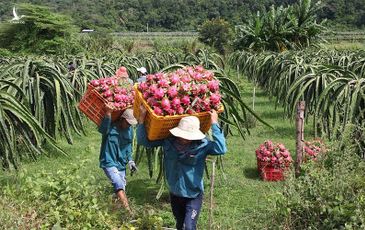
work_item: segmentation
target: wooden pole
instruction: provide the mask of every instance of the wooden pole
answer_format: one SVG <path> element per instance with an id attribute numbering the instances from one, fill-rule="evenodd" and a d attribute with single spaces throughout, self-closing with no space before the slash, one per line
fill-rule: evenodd
<path id="1" fill-rule="evenodd" d="M 213 197 L 214 189 L 215 172 L 215 168 L 216 160 L 215 158 L 212 162 L 212 170 L 210 187 L 210 196 L 209 213 L 209 230 L 213 229 L 213 203 L 214 195 Z"/>
<path id="2" fill-rule="evenodd" d="M 253 99 L 252 106 L 252 110 L 255 110 L 255 84 L 254 82 L 253 95 Z"/>
<path id="3" fill-rule="evenodd" d="M 237 74 L 237 79 L 241 78 L 240 77 L 239 69 L 239 65 L 236 66 Z"/>
<path id="4" fill-rule="evenodd" d="M 299 175 L 300 173 L 301 166 L 303 155 L 304 132 L 304 115 L 305 105 L 305 101 L 301 101 L 297 103 L 296 123 L 296 167 L 295 169 L 296 175 Z"/>

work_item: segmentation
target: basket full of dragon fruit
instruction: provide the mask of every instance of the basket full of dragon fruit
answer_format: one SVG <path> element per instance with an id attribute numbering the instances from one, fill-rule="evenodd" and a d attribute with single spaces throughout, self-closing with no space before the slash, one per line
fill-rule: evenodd
<path id="1" fill-rule="evenodd" d="M 170 134 L 169 129 L 177 126 L 181 118 L 185 116 L 193 115 L 199 118 L 201 131 L 206 133 L 210 128 L 210 116 L 209 111 L 216 110 L 223 113 L 223 106 L 221 102 L 221 95 L 219 91 L 219 80 L 215 78 L 213 72 L 205 69 L 201 66 L 189 66 L 167 73 L 161 73 L 151 74 L 146 76 L 146 81 L 135 85 L 135 92 L 134 115 L 138 118 L 141 104 L 145 105 L 147 112 L 145 121 L 145 125 L 147 132 L 147 136 L 149 140 L 157 140 L 167 138 Z"/>
<path id="2" fill-rule="evenodd" d="M 79 104 L 79 109 L 91 120 L 99 126 L 105 114 L 105 104 L 110 103 L 115 109 L 112 114 L 112 122 L 119 118 L 121 114 L 125 109 L 133 106 L 134 100 L 134 90 L 125 68 L 126 67 L 122 67 L 117 70 L 115 75 L 111 77 L 107 78 L 97 79 L 90 81 L 86 92 L 81 100 Z"/>

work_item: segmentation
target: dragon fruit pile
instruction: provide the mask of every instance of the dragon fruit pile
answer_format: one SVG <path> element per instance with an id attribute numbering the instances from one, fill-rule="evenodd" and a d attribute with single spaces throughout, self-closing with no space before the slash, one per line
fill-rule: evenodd
<path id="1" fill-rule="evenodd" d="M 120 110 L 133 105 L 135 92 L 134 92 L 132 84 L 131 84 L 125 67 L 120 67 L 116 72 L 115 76 L 108 78 L 93 80 L 89 83 L 100 93 L 100 95 L 104 98 L 114 106 L 116 110 Z"/>
<path id="2" fill-rule="evenodd" d="M 170 73 L 159 73 L 147 75 L 146 81 L 139 84 L 138 88 L 149 105 L 153 110 L 155 114 L 160 116 L 169 115 L 191 114 L 200 112 L 209 111 L 213 109 L 218 110 L 221 106 L 221 96 L 219 92 L 219 81 L 214 76 L 213 72 L 206 70 L 201 66 L 197 66 L 193 67 L 189 66 Z"/>
<path id="3" fill-rule="evenodd" d="M 316 161 L 318 157 L 319 154 L 327 152 L 326 151 L 326 147 L 322 140 L 320 139 L 315 139 L 311 141 L 305 141 L 304 144 L 304 155 L 305 153 L 304 159 L 305 161 L 309 160 L 313 160 Z"/>
<path id="4" fill-rule="evenodd" d="M 293 161 L 289 151 L 287 150 L 283 144 L 277 143 L 279 144 L 275 144 L 271 141 L 269 140 L 262 143 L 256 151 L 256 155 L 258 160 L 265 162 L 272 166 L 279 168 L 284 168 L 288 166 Z"/>

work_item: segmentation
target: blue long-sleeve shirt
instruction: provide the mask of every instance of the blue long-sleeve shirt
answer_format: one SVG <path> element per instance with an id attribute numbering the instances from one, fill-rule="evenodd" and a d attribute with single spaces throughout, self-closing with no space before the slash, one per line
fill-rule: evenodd
<path id="1" fill-rule="evenodd" d="M 132 127 L 127 128 L 123 129 L 118 128 L 115 124 L 111 122 L 111 117 L 105 116 L 98 130 L 102 135 L 102 141 L 99 160 L 100 162 L 100 167 L 103 168 L 115 167 L 119 170 L 122 171 L 126 169 L 126 166 L 129 161 L 132 160 L 132 145 L 133 131 Z"/>
<path id="2" fill-rule="evenodd" d="M 217 124 L 212 124 L 212 132 L 213 140 L 209 140 L 208 138 L 198 141 L 193 141 L 191 145 L 186 147 L 183 151 L 178 151 L 176 148 L 176 137 L 173 137 L 162 140 L 154 141 L 148 141 L 145 128 L 143 124 L 137 125 L 137 141 L 138 143 L 147 147 L 153 147 L 162 146 L 164 151 L 164 162 L 165 174 L 168 184 L 170 192 L 177 196 L 190 198 L 194 198 L 204 191 L 203 182 L 203 176 L 205 165 L 205 160 L 208 154 L 213 155 L 223 155 L 227 150 L 225 140 L 223 133 Z"/>

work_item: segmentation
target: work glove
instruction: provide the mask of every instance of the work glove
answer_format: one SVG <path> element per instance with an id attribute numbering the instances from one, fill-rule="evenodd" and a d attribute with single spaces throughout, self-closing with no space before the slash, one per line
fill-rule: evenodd
<path id="1" fill-rule="evenodd" d="M 135 162 L 132 160 L 128 162 L 129 168 L 132 174 L 133 173 L 135 172 L 139 170 L 138 169 L 136 166 Z"/>

